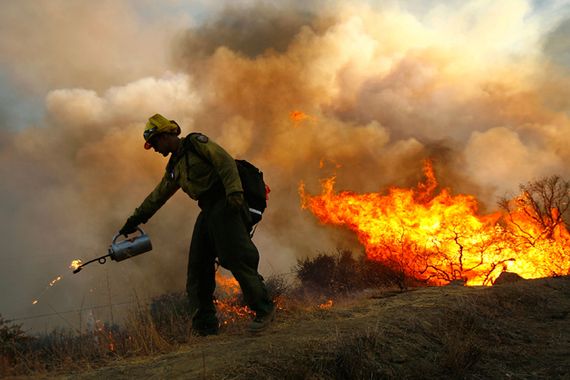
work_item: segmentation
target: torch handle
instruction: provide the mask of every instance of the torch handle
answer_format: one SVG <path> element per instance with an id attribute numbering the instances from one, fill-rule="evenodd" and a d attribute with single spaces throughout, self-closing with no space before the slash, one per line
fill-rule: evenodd
<path id="1" fill-rule="evenodd" d="M 113 238 L 112 243 L 113 244 L 115 244 L 117 239 L 122 235 L 120 233 L 116 233 Z M 141 236 L 145 234 L 143 230 L 138 225 L 137 227 L 137 231 L 141 234 L 138 236 Z M 125 237 L 126 238 L 127 238 L 126 234 Z"/>

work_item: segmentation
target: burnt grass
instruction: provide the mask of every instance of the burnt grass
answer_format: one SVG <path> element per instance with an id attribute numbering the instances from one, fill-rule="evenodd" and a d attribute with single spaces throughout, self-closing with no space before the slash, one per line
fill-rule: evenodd
<path id="1" fill-rule="evenodd" d="M 385 267 L 354 258 L 349 252 L 340 251 L 331 255 L 321 254 L 312 259 L 300 260 L 297 265 L 297 284 L 293 286 L 282 278 L 268 278 L 268 285 L 279 306 L 276 320 L 269 330 L 256 337 L 247 332 L 247 319 L 223 315 L 224 324 L 220 336 L 193 337 L 183 294 L 168 294 L 156 299 L 147 307 L 139 306 L 125 327 L 117 328 L 114 335 L 115 351 L 110 354 L 103 334 L 96 340 L 68 333 L 52 332 L 53 337 L 29 338 L 16 326 L 2 325 L 2 375 L 37 378 L 122 379 L 136 378 L 243 379 L 480 379 L 498 378 L 529 379 L 568 379 L 570 371 L 570 276 L 521 281 L 488 287 L 467 287 L 459 286 L 427 287 L 411 279 L 406 279 Z M 239 308 L 240 299 L 231 301 Z"/>

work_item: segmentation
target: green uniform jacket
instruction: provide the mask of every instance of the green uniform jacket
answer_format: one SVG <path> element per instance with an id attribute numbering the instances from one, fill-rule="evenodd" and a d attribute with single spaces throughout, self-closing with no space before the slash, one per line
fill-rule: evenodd
<path id="1" fill-rule="evenodd" d="M 140 223 L 146 223 L 163 204 L 180 188 L 193 199 L 197 200 L 221 181 L 225 189 L 226 195 L 236 192 L 244 192 L 235 161 L 223 148 L 202 134 L 194 133 L 182 139 L 179 150 L 171 155 L 164 175 L 161 181 L 134 212 L 131 218 Z M 192 144 L 193 148 L 188 146 L 188 144 Z"/>

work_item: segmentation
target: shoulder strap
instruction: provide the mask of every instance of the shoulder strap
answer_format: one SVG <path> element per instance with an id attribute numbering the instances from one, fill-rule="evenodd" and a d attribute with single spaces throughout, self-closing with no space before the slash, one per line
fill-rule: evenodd
<path id="1" fill-rule="evenodd" d="M 200 134 L 196 132 L 194 132 L 189 134 L 183 139 L 182 144 L 182 150 L 181 154 L 184 155 L 185 162 L 188 168 L 188 158 L 185 153 L 189 150 L 193 152 L 203 160 L 208 162 L 204 156 L 199 153 L 192 143 L 190 137 L 195 134 Z M 169 178 L 173 178 L 173 170 L 176 163 L 183 157 L 175 156 L 171 156 L 167 164 L 166 169 L 169 175 Z"/>
<path id="2" fill-rule="evenodd" d="M 189 151 L 195 154 L 203 161 L 209 164 L 211 164 L 209 160 L 207 160 L 205 156 L 198 151 L 191 140 L 192 135 L 199 135 L 202 133 L 196 132 L 192 132 L 187 135 L 184 139 L 182 143 L 183 145 L 183 151 L 187 169 L 187 177 L 189 181 L 189 175 L 188 170 L 189 166 L 188 155 L 184 153 Z"/>

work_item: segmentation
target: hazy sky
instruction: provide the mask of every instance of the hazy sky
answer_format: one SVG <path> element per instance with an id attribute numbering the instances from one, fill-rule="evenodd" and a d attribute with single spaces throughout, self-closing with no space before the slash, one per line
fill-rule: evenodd
<path id="1" fill-rule="evenodd" d="M 570 178 L 570 1 L 314 1 L 139 1 L 3 0 L 0 6 L 0 237 L 3 243 L 0 253 L 2 294 L 0 313 L 9 318 L 72 310 L 108 302 L 110 293 L 114 302 L 184 289 L 188 246 L 197 206 L 179 193 L 145 226 L 155 247 L 152 253 L 121 263 L 96 264 L 73 276 L 66 268 L 73 258 L 89 259 L 105 253 L 112 236 L 160 179 L 166 160 L 142 148 L 142 131 L 146 119 L 157 111 L 180 122 L 184 133 L 203 131 L 237 157 L 248 159 L 262 168 L 272 189 L 269 209 L 254 239 L 262 252 L 261 271 L 266 275 L 289 272 L 297 259 L 339 247 L 359 248 L 351 233 L 317 224 L 313 217 L 300 209 L 297 188 L 302 180 L 313 194 L 320 191 L 319 180 L 336 174 L 339 189 L 361 192 L 385 190 L 389 186 L 414 186 L 421 178 L 423 158 L 432 158 L 440 183 L 453 191 L 474 194 L 481 200 L 481 210 L 493 210 L 498 196 L 515 193 L 519 184 L 554 173 Z M 65 322 L 60 318 L 26 320 L 26 326 L 37 328 Z M 293 110 L 309 115 L 297 123 L 288 117 Z M 60 274 L 64 279 L 42 294 L 49 282 Z M 30 303 L 42 293 L 39 304 Z"/>

